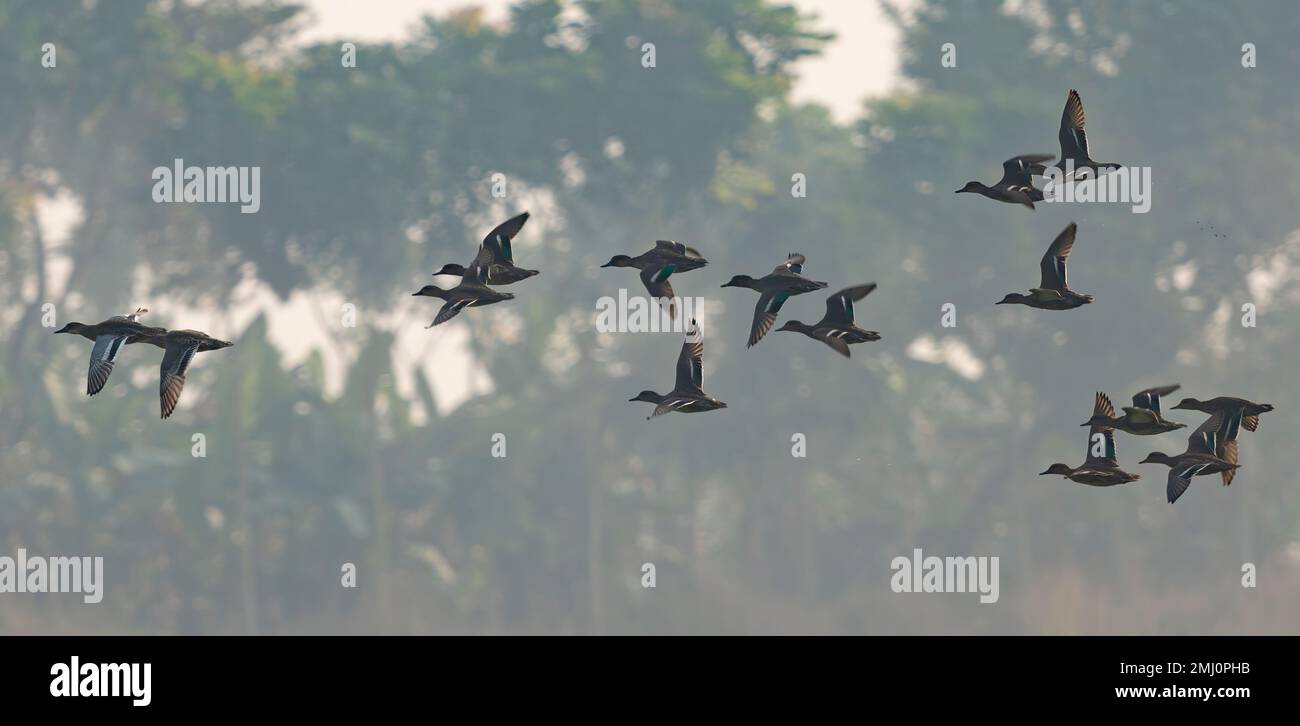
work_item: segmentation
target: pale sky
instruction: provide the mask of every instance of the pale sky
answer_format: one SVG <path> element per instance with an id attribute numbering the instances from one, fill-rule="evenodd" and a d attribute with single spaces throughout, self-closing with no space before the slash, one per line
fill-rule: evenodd
<path id="1" fill-rule="evenodd" d="M 838 122 L 848 121 L 857 115 L 864 97 L 890 91 L 897 73 L 896 50 L 897 34 L 881 12 L 876 0 L 791 0 L 801 11 L 817 15 L 817 29 L 834 32 L 837 37 L 820 57 L 806 61 L 799 67 L 801 77 L 794 93 L 795 101 L 813 101 L 829 106 Z M 347 38 L 356 41 L 390 40 L 402 37 L 425 14 L 442 15 L 449 11 L 475 6 L 483 6 L 488 22 L 503 22 L 508 18 L 509 0 L 327 0 L 301 0 L 313 13 L 315 21 L 302 37 L 307 40 Z"/>

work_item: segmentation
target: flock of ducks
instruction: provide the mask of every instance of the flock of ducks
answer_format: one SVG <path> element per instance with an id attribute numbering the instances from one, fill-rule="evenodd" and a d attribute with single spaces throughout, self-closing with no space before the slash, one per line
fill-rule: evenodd
<path id="1" fill-rule="evenodd" d="M 1237 437 L 1241 428 L 1255 432 L 1260 414 L 1273 410 L 1270 404 L 1258 404 L 1245 399 L 1222 396 L 1203 401 L 1188 397 L 1172 408 L 1209 413 L 1209 417 L 1189 436 L 1187 450 L 1175 456 L 1154 451 L 1139 463 L 1154 463 L 1168 465 L 1167 500 L 1172 504 L 1187 490 L 1193 477 L 1219 473 L 1225 486 L 1231 483 L 1239 466 Z M 1117 416 L 1111 400 L 1102 392 L 1095 393 L 1093 415 L 1083 426 L 1089 427 L 1087 457 L 1079 468 L 1057 463 L 1039 475 L 1057 474 L 1080 484 L 1103 487 L 1135 482 L 1141 476 L 1122 470 L 1117 461 L 1114 431 L 1137 435 L 1156 435 L 1185 428 L 1185 424 L 1169 421 L 1161 413 L 1160 398 L 1180 388 L 1176 384 L 1146 389 L 1133 396 L 1133 406 L 1123 408 L 1124 416 Z M 1023 154 L 1003 162 L 1004 176 L 992 187 L 972 180 L 956 193 L 977 193 L 993 200 L 1035 208 L 1033 203 L 1044 199 L 1043 191 L 1033 185 L 1033 176 L 1047 176 L 1050 167 L 1060 170 L 1064 179 L 1081 178 L 1120 168 L 1120 164 L 1093 161 L 1084 129 L 1085 115 L 1082 101 L 1076 90 L 1069 91 L 1059 130 L 1060 158 L 1052 167 L 1045 166 L 1054 157 L 1044 154 Z M 1070 310 L 1094 302 L 1093 296 L 1072 291 L 1067 283 L 1067 261 L 1075 243 L 1078 227 L 1072 221 L 1054 240 L 1040 261 L 1040 284 L 1026 293 L 1008 293 L 998 304 L 1018 304 L 1045 310 Z"/>
<path id="2" fill-rule="evenodd" d="M 1273 406 L 1231 397 L 1218 397 L 1204 401 L 1193 398 L 1184 398 L 1174 409 L 1199 411 L 1210 415 L 1188 438 L 1187 450 L 1174 456 L 1154 451 L 1139 463 L 1163 464 L 1169 467 L 1166 490 L 1168 502 L 1173 503 L 1186 491 L 1195 476 L 1220 474 L 1224 487 L 1231 484 L 1239 467 L 1237 437 L 1242 428 L 1252 432 L 1258 429 L 1259 415 L 1273 410 Z M 1124 416 L 1116 418 L 1114 406 L 1102 391 L 1095 394 L 1092 418 L 1080 425 L 1089 427 L 1088 453 L 1083 465 L 1074 468 L 1057 462 L 1039 475 L 1055 474 L 1085 485 L 1104 487 L 1128 483 L 1140 479 L 1140 475 L 1124 471 L 1117 462 L 1114 431 L 1118 430 L 1135 435 L 1155 435 L 1185 428 L 1185 424 L 1169 421 L 1161 413 L 1160 398 L 1179 389 L 1179 384 L 1144 389 L 1133 397 L 1133 406 L 1123 408 Z"/>
<path id="3" fill-rule="evenodd" d="M 458 275 L 462 280 L 450 290 L 428 284 L 412 295 L 441 298 L 444 302 L 429 328 L 448 321 L 465 308 L 492 304 L 515 298 L 513 294 L 500 292 L 492 288 L 512 284 L 538 274 L 536 270 L 521 269 L 514 264 L 511 244 L 530 216 L 526 211 L 497 226 L 483 239 L 469 268 L 449 263 L 433 275 Z M 736 275 L 721 287 L 743 287 L 759 292 L 747 345 L 752 347 L 771 331 L 782 307 L 790 297 L 826 288 L 828 283 L 804 278 L 805 255 L 794 253 L 763 278 Z M 635 268 L 650 298 L 665 302 L 671 319 L 676 320 L 676 296 L 669 277 L 705 267 L 709 261 L 695 248 L 675 241 L 659 239 L 651 249 L 635 256 L 616 254 L 601 268 Z M 657 404 L 649 419 L 669 412 L 692 413 L 726 408 L 726 404 L 702 391 L 703 338 L 697 320 L 691 319 L 678 360 L 675 387 L 665 395 L 646 389 L 630 400 Z M 825 315 L 816 324 L 789 321 L 779 330 L 797 332 L 821 342 L 845 357 L 850 357 L 849 345 L 881 339 L 879 333 L 862 329 L 855 324 L 853 305 L 875 289 L 875 282 L 843 289 L 827 299 Z"/>
<path id="4" fill-rule="evenodd" d="M 200 331 L 184 329 L 175 330 L 146 326 L 139 322 L 140 316 L 149 311 L 145 308 L 139 308 L 131 314 L 113 316 L 99 323 L 89 325 L 78 322 L 70 322 L 55 332 L 80 335 L 94 343 L 91 353 L 87 381 L 87 396 L 94 396 L 104 388 L 114 367 L 118 354 L 124 345 L 144 343 L 153 345 L 164 350 L 160 370 L 160 389 L 161 418 L 165 419 L 171 416 L 181 395 L 189 366 L 195 354 L 230 347 L 233 343 L 216 339 Z"/>
<path id="5" fill-rule="evenodd" d="M 520 268 L 513 263 L 512 242 L 529 218 L 529 212 L 524 212 L 497 226 L 483 240 L 474 259 L 468 268 L 455 264 L 444 265 L 434 276 L 451 275 L 460 277 L 460 282 L 454 287 L 446 289 L 430 284 L 423 287 L 412 295 L 438 298 L 444 301 L 429 328 L 439 325 L 453 318 L 465 308 L 482 306 L 513 299 L 514 294 L 495 291 L 492 287 L 512 284 L 536 275 L 539 271 Z"/>
<path id="6" fill-rule="evenodd" d="M 181 394 L 188 368 L 195 354 L 232 346 L 196 330 L 168 330 L 139 323 L 145 308 L 92 325 L 72 321 L 56 332 L 79 334 L 93 342 L 86 391 L 92 397 L 104 388 L 123 344 L 148 343 L 164 350 L 160 371 L 161 418 L 171 417 Z M 1203 401 L 1188 397 L 1172 408 L 1203 412 L 1210 415 L 1189 437 L 1186 451 L 1175 456 L 1154 451 L 1140 462 L 1168 465 L 1167 498 L 1172 504 L 1187 490 L 1194 476 L 1220 474 L 1224 485 L 1230 485 L 1239 467 L 1237 438 L 1241 429 L 1256 431 L 1260 414 L 1273 410 L 1273 406 L 1222 396 Z M 1104 392 L 1095 393 L 1092 417 L 1082 425 L 1089 427 L 1087 457 L 1079 468 L 1056 463 L 1044 471 L 1086 485 L 1103 487 L 1135 482 L 1141 476 L 1122 470 L 1117 461 L 1114 431 L 1145 437 L 1183 429 L 1186 425 L 1164 418 L 1159 400 L 1180 387 L 1176 384 L 1142 390 L 1120 417 Z M 530 217 L 524 212 L 498 225 L 483 239 L 469 267 L 446 263 L 434 276 L 459 276 L 459 283 L 449 289 L 427 284 L 412 295 L 439 298 L 443 303 L 429 328 L 450 320 L 467 307 L 478 307 L 513 299 L 515 295 L 495 290 L 540 274 L 514 265 L 512 243 Z M 806 256 L 792 252 L 784 262 L 759 279 L 738 273 L 720 287 L 744 287 L 759 292 L 746 347 L 756 346 L 773 328 L 782 308 L 791 297 L 827 288 L 827 283 L 803 277 Z M 647 420 L 670 412 L 693 413 L 727 408 L 727 404 L 703 392 L 703 338 L 697 322 L 691 319 L 677 362 L 675 387 L 666 395 L 645 389 L 629 401 L 649 402 L 657 406 Z M 671 240 L 660 240 L 649 250 L 635 256 L 617 254 L 601 267 L 636 268 L 650 298 L 667 302 L 670 318 L 676 319 L 675 294 L 669 277 L 705 267 L 708 262 L 697 249 Z M 1024 294 L 1011 292 L 996 304 L 1018 304 L 1045 310 L 1070 310 L 1093 302 L 1093 296 L 1070 290 L 1065 265 L 1076 240 L 1078 226 L 1072 221 L 1054 240 L 1040 261 L 1040 285 Z M 814 324 L 791 320 L 777 330 L 799 333 L 824 344 L 845 357 L 850 357 L 850 345 L 879 340 L 880 334 L 856 326 L 853 305 L 876 289 L 875 282 L 845 288 L 826 299 L 826 313 Z M 995 200 L 1034 208 L 1044 193 L 1033 185 L 1033 176 L 1046 176 L 1051 154 L 1024 154 L 1005 161 L 1003 178 L 991 187 L 974 180 L 956 191 L 977 193 Z M 1053 167 L 1076 176 L 1085 171 L 1095 175 L 1121 166 L 1092 160 L 1084 128 L 1084 108 L 1077 90 L 1069 92 L 1059 131 L 1061 157 Z"/>
<path id="7" fill-rule="evenodd" d="M 969 182 L 955 193 L 976 193 L 1000 202 L 1023 205 L 1033 210 L 1035 202 L 1045 199 L 1042 190 L 1033 186 L 1032 176 L 1046 176 L 1048 167 L 1043 164 L 1055 158 L 1049 154 L 1027 154 L 1011 158 L 1003 163 L 1003 177 L 991 187 L 977 181 Z M 1061 120 L 1058 136 L 1061 151 L 1060 158 L 1053 167 L 1061 171 L 1063 178 L 1082 178 L 1086 171 L 1094 176 L 1106 171 L 1122 168 L 1120 164 L 1094 161 L 1091 157 L 1084 128 L 1085 118 L 1083 103 L 1077 91 L 1070 89 Z"/>

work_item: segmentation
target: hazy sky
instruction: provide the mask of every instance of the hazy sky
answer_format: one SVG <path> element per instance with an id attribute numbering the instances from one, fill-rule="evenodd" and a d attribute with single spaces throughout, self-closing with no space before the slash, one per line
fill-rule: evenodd
<path id="1" fill-rule="evenodd" d="M 838 120 L 845 121 L 856 116 L 863 97 L 888 91 L 897 73 L 895 48 L 897 34 L 880 11 L 877 0 L 792 0 L 803 11 L 818 16 L 818 28 L 836 33 L 837 37 L 821 57 L 804 62 L 800 68 L 801 77 L 794 94 L 795 101 L 812 100 L 829 106 Z M 424 14 L 442 15 L 449 11 L 475 6 L 484 7 L 489 21 L 500 22 L 507 18 L 510 0 L 302 0 L 314 13 L 316 21 L 304 36 L 310 40 L 343 37 L 368 41 L 401 37 Z"/>

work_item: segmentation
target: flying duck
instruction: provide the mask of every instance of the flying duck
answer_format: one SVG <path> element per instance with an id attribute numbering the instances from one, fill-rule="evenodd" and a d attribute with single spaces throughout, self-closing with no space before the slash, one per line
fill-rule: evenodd
<path id="1" fill-rule="evenodd" d="M 1117 463 L 1115 442 L 1112 428 L 1105 426 L 1095 425 L 1090 428 L 1086 460 L 1080 467 L 1073 468 L 1061 463 L 1055 463 L 1039 475 L 1056 474 L 1076 482 L 1092 486 L 1102 487 L 1123 484 L 1140 479 L 1140 475 L 1129 473 L 1121 469 Z M 1109 401 L 1099 394 L 1094 403 L 1094 417 L 1106 414 Z"/>
<path id="2" fill-rule="evenodd" d="M 659 240 L 652 249 L 635 257 L 620 254 L 612 257 L 609 262 L 600 267 L 633 267 L 640 270 L 640 278 L 652 298 L 657 299 L 669 299 L 669 315 L 675 320 L 675 295 L 668 278 L 673 274 L 695 270 L 708 264 L 695 248 L 673 241 Z"/>
<path id="3" fill-rule="evenodd" d="M 1046 170 L 1042 163 L 1055 159 L 1052 154 L 1028 154 L 1014 157 L 1003 162 L 1004 175 L 996 184 L 990 187 L 978 181 L 970 181 L 955 193 L 977 193 L 997 201 L 1022 205 L 1035 210 L 1034 202 L 1043 200 L 1043 192 L 1033 186 L 1032 176 L 1037 175 L 1041 176 Z"/>
<path id="4" fill-rule="evenodd" d="M 1054 166 L 1066 174 L 1071 161 L 1076 178 L 1080 169 L 1091 169 L 1094 176 L 1100 175 L 1101 171 L 1121 168 L 1121 164 L 1095 161 L 1090 157 L 1088 142 L 1084 129 L 1085 117 L 1083 104 L 1077 91 L 1071 88 L 1063 113 L 1059 133 L 1061 158 Z"/>
<path id="5" fill-rule="evenodd" d="M 647 419 L 671 412 L 693 413 L 725 408 L 727 404 L 702 392 L 702 361 L 703 347 L 702 336 L 696 321 L 692 319 L 688 328 L 684 343 L 677 362 L 675 387 L 669 394 L 662 395 L 650 390 L 645 390 L 628 400 L 649 402 L 657 404 L 652 414 Z"/>
<path id="6" fill-rule="evenodd" d="M 1237 468 L 1237 447 L 1234 433 L 1228 438 L 1228 416 L 1221 412 L 1214 414 L 1189 436 L 1187 450 L 1183 453 L 1172 457 L 1160 452 L 1152 452 L 1141 463 L 1160 463 L 1170 467 L 1167 483 L 1167 498 L 1169 503 L 1174 503 L 1188 488 L 1194 476 L 1222 473 L 1225 486 L 1230 483 Z"/>
<path id="7" fill-rule="evenodd" d="M 1162 417 L 1159 404 L 1160 397 L 1180 389 L 1178 384 L 1146 389 L 1133 396 L 1133 406 L 1123 408 L 1126 415 L 1116 418 L 1114 414 L 1114 408 L 1106 395 L 1100 392 L 1096 394 L 1099 401 L 1104 401 L 1105 412 L 1094 415 L 1084 426 L 1099 425 L 1113 428 L 1135 435 L 1154 435 L 1185 428 L 1185 424 L 1168 421 Z"/>
<path id="8" fill-rule="evenodd" d="M 1074 244 L 1078 225 L 1072 222 L 1057 236 L 1040 261 L 1041 276 L 1039 287 L 1030 290 L 1028 295 L 1013 293 L 1008 294 L 998 304 L 1021 304 L 1040 309 L 1053 310 L 1065 310 L 1079 307 L 1093 302 L 1093 296 L 1077 293 L 1069 289 L 1067 281 L 1066 262 Z"/>
<path id="9" fill-rule="evenodd" d="M 515 298 L 513 294 L 498 292 L 489 287 L 486 283 L 494 256 L 487 245 L 481 245 L 473 263 L 463 273 L 460 283 L 454 288 L 444 289 L 432 284 L 426 285 L 411 295 L 435 297 L 445 301 L 432 323 L 425 328 L 433 327 L 453 318 L 466 307 L 487 305 Z"/>
<path id="10" fill-rule="evenodd" d="M 809 325 L 796 320 L 787 321 L 778 331 L 794 331 L 824 343 L 845 357 L 850 357 L 849 345 L 859 343 L 879 340 L 881 336 L 875 331 L 863 330 L 855 325 L 853 303 L 862 299 L 877 287 L 875 282 L 843 289 L 828 298 L 826 304 L 826 312 L 822 319 L 815 324 Z"/>
<path id="11" fill-rule="evenodd" d="M 185 383 L 187 370 L 195 354 L 230 347 L 234 343 L 213 338 L 205 333 L 187 329 L 173 330 L 153 329 L 160 331 L 133 335 L 127 340 L 128 344 L 147 343 L 165 350 L 160 367 L 160 390 L 161 418 L 165 419 L 171 416 L 177 404 Z"/>
<path id="12" fill-rule="evenodd" d="M 761 278 L 755 279 L 746 275 L 737 275 L 720 287 L 745 287 L 759 292 L 760 296 L 756 305 L 747 347 L 751 347 L 761 340 L 771 329 L 783 304 L 792 296 L 826 288 L 828 283 L 806 279 L 801 275 L 806 258 L 803 254 L 791 253 L 786 262 L 776 267 L 773 272 Z"/>
<path id="13" fill-rule="evenodd" d="M 1200 412 L 1212 414 L 1222 412 L 1226 414 L 1239 414 L 1237 423 L 1252 432 L 1257 430 L 1259 423 L 1259 415 L 1274 410 L 1273 405 L 1254 403 L 1245 399 L 1230 397 L 1217 397 L 1203 402 L 1194 398 L 1186 398 L 1172 408 L 1183 410 L 1195 410 Z"/>
<path id="14" fill-rule="evenodd" d="M 492 230 L 484 239 L 480 246 L 487 248 L 492 254 L 492 261 L 484 284 L 496 286 L 511 284 L 539 274 L 538 270 L 532 270 L 516 267 L 513 262 L 511 242 L 522 228 L 530 216 L 527 211 L 502 223 Z M 466 270 L 461 264 L 445 264 L 434 276 L 449 275 L 464 277 Z"/>
<path id="15" fill-rule="evenodd" d="M 148 327 L 138 322 L 140 316 L 149 311 L 145 308 L 137 308 L 135 312 L 125 315 L 116 315 L 98 324 L 88 325 L 77 322 L 70 322 L 54 333 L 68 333 L 80 335 L 94 342 L 91 353 L 87 379 L 87 395 L 92 396 L 100 392 L 106 384 L 114 367 L 116 357 L 122 346 L 132 335 L 163 333 L 166 329 Z"/>

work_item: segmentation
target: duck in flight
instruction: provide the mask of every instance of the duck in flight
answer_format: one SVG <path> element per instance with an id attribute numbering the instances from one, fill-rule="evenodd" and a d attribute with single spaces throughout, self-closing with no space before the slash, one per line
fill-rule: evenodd
<path id="1" fill-rule="evenodd" d="M 773 272 L 761 278 L 755 279 L 746 275 L 737 275 L 720 287 L 743 287 L 758 291 L 760 296 L 756 305 L 747 347 L 751 347 L 761 340 L 772 328 L 784 303 L 792 296 L 826 288 L 828 283 L 806 279 L 801 275 L 806 259 L 803 254 L 791 253 L 786 261 L 775 268 Z"/>
<path id="2" fill-rule="evenodd" d="M 658 300 L 669 299 L 669 316 L 675 320 L 675 295 L 668 278 L 673 274 L 691 271 L 707 265 L 707 260 L 694 248 L 675 241 L 659 240 L 652 249 L 635 257 L 620 254 L 612 257 L 609 262 L 600 267 L 631 267 L 639 269 L 641 281 L 652 298 Z"/>
<path id="3" fill-rule="evenodd" d="M 1088 140 L 1084 129 L 1085 121 L 1084 107 L 1077 90 L 1070 89 L 1063 113 L 1059 133 L 1061 158 L 1054 166 L 1062 171 L 1066 178 L 1070 178 L 1072 168 L 1073 177 L 1078 178 L 1080 170 L 1089 169 L 1095 177 L 1103 171 L 1122 168 L 1120 164 L 1094 161 L 1090 155 Z"/>
<path id="4" fill-rule="evenodd" d="M 1222 413 L 1228 416 L 1230 422 L 1235 420 L 1237 424 L 1252 432 L 1257 430 L 1259 423 L 1259 415 L 1274 410 L 1273 406 L 1269 404 L 1255 403 L 1245 399 L 1230 397 L 1218 397 L 1204 401 L 1193 398 L 1186 398 L 1172 408 L 1182 410 L 1193 410 L 1209 414 Z"/>
<path id="5" fill-rule="evenodd" d="M 1035 202 L 1043 200 L 1043 192 L 1033 186 L 1032 176 L 1042 176 L 1046 170 L 1044 163 L 1053 160 L 1054 156 L 1050 154 L 1027 154 L 1014 157 L 1003 162 L 1004 173 L 1001 179 L 991 187 L 977 181 L 970 181 L 955 193 L 976 193 L 997 201 L 1025 206 L 1033 210 Z"/>
<path id="6" fill-rule="evenodd" d="M 826 312 L 822 319 L 815 324 L 809 325 L 796 320 L 787 321 L 779 330 L 798 332 L 825 344 L 845 357 L 850 357 L 849 345 L 864 342 L 880 340 L 879 332 L 863 330 L 855 325 L 853 303 L 862 299 L 878 287 L 874 282 L 843 289 L 828 298 L 826 304 Z"/>
<path id="7" fill-rule="evenodd" d="M 1145 389 L 1133 397 L 1133 406 L 1123 408 L 1125 415 L 1121 417 L 1115 417 L 1115 409 L 1106 395 L 1099 392 L 1095 395 L 1104 403 L 1104 412 L 1096 414 L 1081 426 L 1099 425 L 1109 427 L 1136 435 L 1154 435 L 1185 428 L 1185 424 L 1168 421 L 1162 417 L 1159 398 L 1180 389 L 1178 384 Z"/>
<path id="8" fill-rule="evenodd" d="M 149 332 L 133 335 L 127 340 L 128 344 L 147 343 L 163 349 L 164 353 L 160 368 L 160 392 L 161 418 L 165 419 L 171 416 L 179 400 L 185 383 L 187 370 L 196 352 L 206 352 L 231 347 L 234 343 L 214 338 L 200 331 L 186 329 L 174 330 L 152 329 L 159 332 Z"/>
<path id="9" fill-rule="evenodd" d="M 702 363 L 703 347 L 702 336 L 695 320 L 691 320 L 677 364 L 675 387 L 669 394 L 662 395 L 650 390 L 645 390 L 628 400 L 655 403 L 656 407 L 647 420 L 671 412 L 693 413 L 725 408 L 727 404 L 704 393 L 702 389 Z"/>
<path id="10" fill-rule="evenodd" d="M 487 245 L 481 245 L 473 263 L 465 270 L 459 284 L 450 289 L 444 289 L 432 284 L 426 285 L 411 295 L 435 297 L 445 301 L 428 328 L 441 324 L 454 317 L 466 307 L 483 306 L 515 298 L 513 294 L 498 292 L 487 285 L 490 267 L 494 261 L 494 256 Z"/>
<path id="11" fill-rule="evenodd" d="M 1055 463 L 1039 475 L 1056 474 L 1075 482 L 1092 486 L 1103 487 L 1123 484 L 1140 479 L 1140 475 L 1129 473 L 1121 469 L 1117 463 L 1115 442 L 1112 428 L 1105 426 L 1095 425 L 1090 428 L 1086 461 L 1079 467 L 1073 468 L 1061 463 Z M 1094 417 L 1105 415 L 1110 402 L 1099 394 L 1094 401 Z"/>
<path id="12" fill-rule="evenodd" d="M 1160 463 L 1170 467 L 1167 483 L 1167 501 L 1172 504 L 1187 490 L 1193 477 L 1218 473 L 1222 475 L 1224 486 L 1230 484 L 1238 467 L 1236 433 L 1230 426 L 1229 417 L 1220 411 L 1211 416 L 1189 436 L 1187 450 L 1183 453 L 1172 457 L 1160 452 L 1152 452 L 1141 463 Z"/>
<path id="13" fill-rule="evenodd" d="M 489 265 L 485 284 L 495 286 L 512 284 L 539 274 L 538 270 L 529 270 L 515 266 L 512 254 L 512 242 L 529 218 L 529 212 L 526 211 L 496 226 L 482 241 L 481 246 L 488 249 L 492 254 L 492 263 Z M 433 276 L 448 275 L 464 277 L 466 270 L 464 266 L 455 263 L 445 265 Z"/>
<path id="14" fill-rule="evenodd" d="M 1041 277 L 1039 287 L 1030 290 L 1028 295 L 1013 293 L 1008 294 L 998 304 L 1021 304 L 1040 309 L 1053 310 L 1064 310 L 1076 308 L 1094 301 L 1093 296 L 1074 292 L 1068 286 L 1067 280 L 1066 263 L 1075 241 L 1077 225 L 1071 222 L 1057 237 L 1049 247 L 1040 262 Z"/>
<path id="15" fill-rule="evenodd" d="M 165 329 L 146 326 L 138 322 L 141 315 L 149 311 L 145 308 L 137 308 L 135 312 L 125 315 L 117 315 L 97 324 L 89 325 L 78 322 L 70 322 L 55 332 L 76 334 L 93 341 L 87 379 L 87 396 L 93 396 L 100 392 L 105 386 L 114 367 L 116 358 L 122 347 L 132 335 L 162 333 Z"/>

